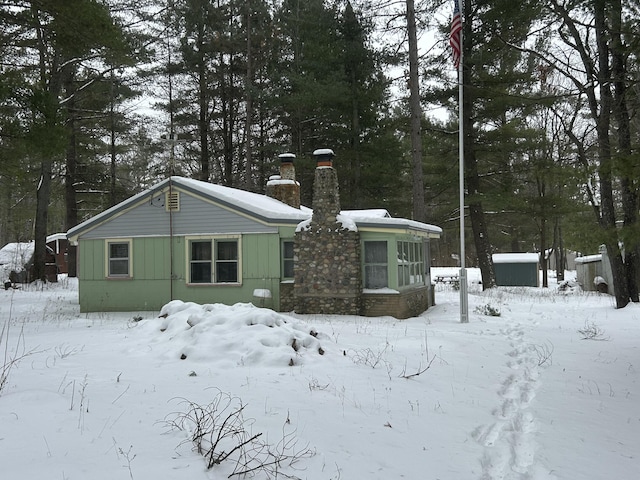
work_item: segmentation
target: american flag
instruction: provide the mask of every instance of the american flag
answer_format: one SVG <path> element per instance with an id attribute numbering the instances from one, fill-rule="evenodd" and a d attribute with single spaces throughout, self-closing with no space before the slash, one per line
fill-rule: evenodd
<path id="1" fill-rule="evenodd" d="M 453 62 L 456 68 L 458 68 L 460 63 L 461 51 L 461 33 L 462 29 L 461 16 L 459 8 L 459 0 L 454 0 L 455 5 L 452 19 L 451 23 L 450 34 L 449 42 L 452 49 Z"/>

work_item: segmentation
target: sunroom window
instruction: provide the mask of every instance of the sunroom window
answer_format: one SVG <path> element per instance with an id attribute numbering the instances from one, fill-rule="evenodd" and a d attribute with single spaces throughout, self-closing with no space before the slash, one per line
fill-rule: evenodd
<path id="1" fill-rule="evenodd" d="M 424 264 L 423 245 L 421 241 L 397 241 L 398 272 L 398 285 L 401 287 L 424 283 Z"/>
<path id="2" fill-rule="evenodd" d="M 364 241 L 364 288 L 371 289 L 376 289 L 388 287 L 388 272 L 387 245 L 387 241 Z"/>

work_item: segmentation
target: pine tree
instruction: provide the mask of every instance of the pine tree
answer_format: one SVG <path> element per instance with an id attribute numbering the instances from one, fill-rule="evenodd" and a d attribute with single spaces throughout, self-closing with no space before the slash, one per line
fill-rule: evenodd
<path id="1" fill-rule="evenodd" d="M 60 162 L 64 154 L 66 139 L 62 106 L 71 99 L 63 95 L 65 84 L 78 66 L 84 63 L 91 63 L 98 72 L 102 66 L 99 61 L 112 57 L 117 52 L 128 52 L 128 46 L 105 5 L 87 0 L 71 0 L 63 2 L 44 0 L 37 3 L 20 2 L 2 9 L 3 31 L 13 31 L 12 41 L 6 48 L 11 51 L 10 55 L 27 60 L 11 65 L 10 70 L 24 79 L 23 91 L 27 92 L 20 107 L 29 119 L 23 126 L 24 132 L 23 141 L 28 149 L 30 157 L 39 162 L 39 180 L 36 194 L 34 278 L 44 278 L 46 248 L 45 243 L 49 221 L 49 205 L 52 198 L 52 184 L 54 169 Z"/>

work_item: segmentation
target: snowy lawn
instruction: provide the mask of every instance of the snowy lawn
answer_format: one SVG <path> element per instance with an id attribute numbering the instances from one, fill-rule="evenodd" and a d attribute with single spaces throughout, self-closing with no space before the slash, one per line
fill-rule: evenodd
<path id="1" fill-rule="evenodd" d="M 0 477 L 8 479 L 113 480 L 183 480 L 245 478 L 238 473 L 249 469 L 254 478 L 355 479 L 525 480 L 640 479 L 640 304 L 616 310 L 610 296 L 549 288 L 500 288 L 484 293 L 472 282 L 469 295 L 470 324 L 459 324 L 458 292 L 449 285 L 437 285 L 436 305 L 419 317 L 401 321 L 391 318 L 285 315 L 243 304 L 232 306 L 171 303 L 160 312 L 79 314 L 76 281 L 63 279 L 59 284 L 0 291 L 0 382 Z M 218 432 L 224 432 L 215 449 L 210 448 Z M 469 269 L 470 282 L 478 278 L 477 271 Z M 205 456 L 196 452 L 194 436 Z"/>

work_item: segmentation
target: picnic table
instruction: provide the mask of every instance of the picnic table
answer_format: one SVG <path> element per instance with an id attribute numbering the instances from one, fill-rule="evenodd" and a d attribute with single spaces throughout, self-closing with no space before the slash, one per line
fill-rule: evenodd
<path id="1" fill-rule="evenodd" d="M 457 274 L 446 275 L 442 274 L 443 275 L 436 275 L 434 279 L 436 283 L 451 284 L 455 284 L 459 283 L 459 275 Z"/>

